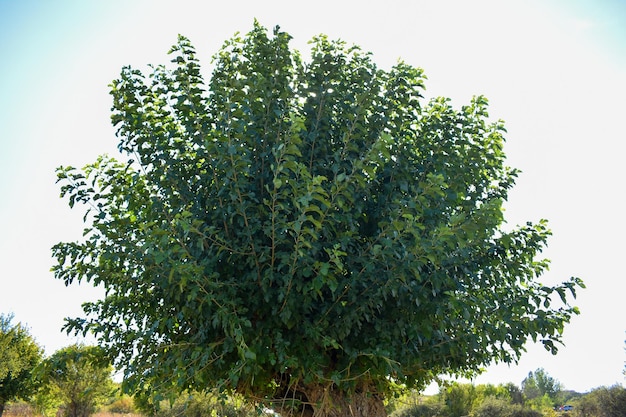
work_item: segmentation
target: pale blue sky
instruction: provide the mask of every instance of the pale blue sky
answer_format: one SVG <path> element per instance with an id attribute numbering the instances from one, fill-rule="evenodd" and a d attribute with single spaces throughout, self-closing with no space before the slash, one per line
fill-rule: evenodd
<path id="1" fill-rule="evenodd" d="M 180 33 L 190 38 L 206 66 L 223 41 L 237 31 L 249 31 L 255 17 L 268 28 L 277 24 L 294 36 L 293 46 L 304 51 L 309 38 L 321 32 L 363 46 L 383 68 L 400 58 L 424 69 L 428 77 L 427 94 L 452 97 L 455 105 L 465 104 L 474 93 L 489 97 L 492 117 L 505 119 L 508 130 L 506 151 L 511 165 L 523 170 L 508 204 L 507 218 L 512 225 L 547 217 L 554 233 L 545 255 L 552 260 L 552 269 L 542 280 L 555 283 L 576 274 L 584 279 L 588 287 L 577 300 L 582 312 L 565 330 L 565 346 L 555 358 L 533 344 L 518 366 L 493 366 L 476 382 L 521 382 L 528 372 L 541 367 L 571 390 L 584 391 L 600 385 L 624 383 L 626 320 L 624 256 L 624 166 L 626 103 L 626 3 L 618 0 L 438 1 L 319 1 L 301 3 L 290 1 L 242 1 L 210 6 L 208 1 L 61 0 L 57 1 L 0 0 L 0 266 L 0 313 L 14 312 L 17 320 L 28 324 L 34 337 L 50 352 L 75 341 L 60 333 L 63 317 L 80 314 L 80 303 L 99 294 L 86 286 L 66 288 L 52 278 L 50 248 L 55 242 L 80 238 L 82 213 L 72 212 L 58 196 L 53 169 L 61 164 L 82 166 L 103 152 L 114 154 L 116 143 L 109 121 L 110 103 L 107 86 L 127 64 L 144 69 L 146 64 L 167 62 L 166 52 Z"/>

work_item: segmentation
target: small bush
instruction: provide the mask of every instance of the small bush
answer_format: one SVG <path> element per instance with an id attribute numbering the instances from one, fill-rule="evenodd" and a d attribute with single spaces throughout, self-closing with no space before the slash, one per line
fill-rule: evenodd
<path id="1" fill-rule="evenodd" d="M 510 417 L 541 417 L 544 415 L 540 412 L 529 408 L 523 408 L 523 407 L 519 405 L 515 405 L 512 410 Z"/>
<path id="2" fill-rule="evenodd" d="M 119 398 L 108 405 L 103 410 L 116 414 L 130 414 L 135 413 L 134 400 L 129 396 L 124 396 Z"/>
<path id="3" fill-rule="evenodd" d="M 30 417 L 36 415 L 35 410 L 33 406 L 25 402 L 20 401 L 18 402 L 14 402 L 7 405 L 4 411 L 4 415 L 8 417 Z"/>
<path id="4" fill-rule="evenodd" d="M 441 410 L 441 406 L 434 404 L 413 404 L 398 409 L 391 414 L 390 417 L 432 417 L 440 415 Z"/>
<path id="5" fill-rule="evenodd" d="M 215 393 L 193 393 L 192 395 L 184 396 L 175 401 L 173 405 L 168 404 L 161 407 L 156 413 L 156 417 L 213 417 L 217 416 L 222 417 L 257 417 L 258 415 L 254 406 L 238 398 L 221 396 Z"/>
<path id="6" fill-rule="evenodd" d="M 510 402 L 499 398 L 487 397 L 473 413 L 473 417 L 506 417 L 511 415 L 513 406 Z"/>
<path id="7" fill-rule="evenodd" d="M 472 414 L 472 417 L 541 417 L 544 415 L 538 411 L 529 408 L 525 408 L 518 404 L 513 404 L 509 401 L 501 398 L 487 397 L 476 409 Z"/>

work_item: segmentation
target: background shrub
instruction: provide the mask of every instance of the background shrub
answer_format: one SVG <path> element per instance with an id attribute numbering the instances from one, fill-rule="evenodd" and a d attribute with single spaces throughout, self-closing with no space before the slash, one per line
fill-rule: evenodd
<path id="1" fill-rule="evenodd" d="M 4 411 L 4 416 L 19 417 L 29 417 L 35 415 L 36 411 L 34 407 L 30 404 L 24 401 L 16 401 L 18 402 L 13 402 L 7 405 Z"/>
<path id="2" fill-rule="evenodd" d="M 544 415 L 540 412 L 529 408 L 524 408 L 518 405 L 515 405 L 512 410 L 510 417 L 541 417 Z"/>
<path id="3" fill-rule="evenodd" d="M 478 406 L 476 410 L 472 413 L 473 417 L 510 417 L 512 414 L 515 407 L 508 401 L 500 398 L 490 397 L 486 397 L 482 403 Z"/>
<path id="4" fill-rule="evenodd" d="M 163 402 L 154 416 L 159 417 L 259 417 L 255 406 L 245 401 L 241 397 L 221 395 L 215 392 L 203 393 L 194 393 L 187 396 L 182 396 L 171 405 L 167 402 Z"/>
<path id="5" fill-rule="evenodd" d="M 514 404 L 507 400 L 502 398 L 488 397 L 471 413 L 472 417 L 546 417 L 541 412 L 528 408 L 526 408 L 519 404 Z"/>
<path id="6" fill-rule="evenodd" d="M 398 409 L 391 414 L 390 413 L 390 417 L 432 417 L 440 415 L 441 407 L 434 404 L 413 404 Z"/>
<path id="7" fill-rule="evenodd" d="M 136 412 L 133 398 L 129 396 L 125 395 L 116 399 L 106 406 L 105 410 L 111 413 L 122 414 L 132 414 Z"/>

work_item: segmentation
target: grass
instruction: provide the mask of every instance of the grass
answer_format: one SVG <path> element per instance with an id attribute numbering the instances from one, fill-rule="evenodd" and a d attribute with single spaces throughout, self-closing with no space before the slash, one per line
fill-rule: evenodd
<path id="1" fill-rule="evenodd" d="M 13 403 L 8 405 L 3 414 L 3 417 L 42 417 L 41 413 L 37 413 L 35 409 L 30 405 L 26 403 L 18 402 L 20 403 Z M 102 410 L 93 414 L 91 417 L 146 417 L 141 414 L 135 413 L 121 413 Z M 59 414 L 58 417 L 62 417 Z"/>

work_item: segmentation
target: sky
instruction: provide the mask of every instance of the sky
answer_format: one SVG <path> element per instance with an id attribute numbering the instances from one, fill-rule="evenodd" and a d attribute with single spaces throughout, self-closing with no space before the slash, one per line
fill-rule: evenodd
<path id="1" fill-rule="evenodd" d="M 520 384 L 529 372 L 542 368 L 566 388 L 583 393 L 601 385 L 625 384 L 626 341 L 625 216 L 626 84 L 626 2 L 621 0 L 431 1 L 289 1 L 242 1 L 232 2 L 135 0 L 70 1 L 0 0 L 0 314 L 14 314 L 14 321 L 24 323 L 47 354 L 81 340 L 61 332 L 64 317 L 81 315 L 81 303 L 101 296 L 100 290 L 84 285 L 67 287 L 53 278 L 51 248 L 56 242 L 80 239 L 83 227 L 81 210 L 70 210 L 55 184 L 55 168 L 61 165 L 83 166 L 105 152 L 115 156 L 117 143 L 110 121 L 109 84 L 126 64 L 147 71 L 147 64 L 168 63 L 167 52 L 179 33 L 190 38 L 206 68 L 223 42 L 237 32 L 249 32 L 255 18 L 265 27 L 279 26 L 294 37 L 291 46 L 305 53 L 309 39 L 320 33 L 363 47 L 381 68 L 388 68 L 400 59 L 423 69 L 428 77 L 426 95 L 451 97 L 453 106 L 465 105 L 473 95 L 483 94 L 490 100 L 490 117 L 506 121 L 508 164 L 522 171 L 506 205 L 506 219 L 511 226 L 547 218 L 553 234 L 543 255 L 552 260 L 550 270 L 540 280 L 551 285 L 577 275 L 587 283 L 575 302 L 582 312 L 565 327 L 563 346 L 555 357 L 533 343 L 517 365 L 493 365 L 472 382 Z"/>

